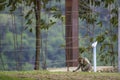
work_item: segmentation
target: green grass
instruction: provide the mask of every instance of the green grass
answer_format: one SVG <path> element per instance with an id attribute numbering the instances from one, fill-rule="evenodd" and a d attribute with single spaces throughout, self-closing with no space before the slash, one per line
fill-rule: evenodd
<path id="1" fill-rule="evenodd" d="M 12 76 L 0 75 L 0 80 L 36 80 L 34 79 L 29 78 L 25 78 L 13 77 L 14 76 L 10 77 Z"/>
<path id="2" fill-rule="evenodd" d="M 57 72 L 41 71 L 2 71 L 4 72 L 0 72 L 0 80 L 120 80 L 120 74 L 118 73 L 98 73 L 90 72 L 92 73 L 86 72 Z"/>
<path id="3" fill-rule="evenodd" d="M 22 77 L 17 76 L 17 74 L 20 72 L 10 72 L 6 71 L 8 72 L 4 71 L 6 72 L 0 72 L 0 80 L 37 80 L 34 78 Z"/>

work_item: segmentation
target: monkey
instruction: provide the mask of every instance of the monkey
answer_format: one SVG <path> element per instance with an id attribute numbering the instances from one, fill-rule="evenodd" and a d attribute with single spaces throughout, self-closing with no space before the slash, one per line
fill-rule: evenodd
<path id="1" fill-rule="evenodd" d="M 91 64 L 87 58 L 79 57 L 78 60 L 78 65 L 77 69 L 73 70 L 73 72 L 75 72 L 81 68 L 81 71 L 86 72 L 88 72 L 92 70 L 92 68 Z"/>

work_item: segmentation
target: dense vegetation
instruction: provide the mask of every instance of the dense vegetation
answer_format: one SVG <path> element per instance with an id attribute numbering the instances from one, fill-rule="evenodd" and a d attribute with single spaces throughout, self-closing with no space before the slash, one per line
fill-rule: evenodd
<path id="1" fill-rule="evenodd" d="M 114 2 L 114 0 L 107 0 L 99 2 L 100 1 L 92 2 L 92 0 L 90 5 L 88 0 L 85 0 L 87 1 L 82 0 L 79 3 L 79 48 L 80 53 L 81 55 L 81 52 L 84 57 L 88 57 L 91 62 L 92 62 L 92 50 L 91 46 L 92 42 L 96 41 L 97 39 L 98 43 L 97 50 L 97 55 L 98 65 L 109 65 L 116 66 L 117 64 L 117 26 L 118 20 L 117 22 L 118 12 L 117 10 L 119 5 L 119 0 L 118 1 L 118 2 Z M 25 4 L 19 5 L 19 6 L 15 11 L 13 10 L 9 11 L 9 7 L 4 9 L 3 6 L 6 5 L 2 0 L 3 4 L 0 4 L 0 10 L 2 10 L 0 13 L 0 69 L 3 70 L 32 70 L 33 68 L 34 63 L 35 59 L 35 22 L 33 10 L 30 10 L 32 6 L 28 7 L 28 5 L 26 8 Z M 65 42 L 65 6 L 65 1 L 63 0 L 53 0 L 51 1 L 46 1 L 46 4 L 42 6 L 41 13 L 41 25 L 42 29 L 41 34 L 42 39 L 41 42 L 41 57 L 40 59 L 42 68 L 44 65 L 45 59 L 46 61 L 47 67 L 64 67 L 65 65 L 65 48 L 64 50 Z M 49 12 L 49 10 L 51 10 L 54 12 Z"/>
<path id="2" fill-rule="evenodd" d="M 1 57 L 1 66 L 0 68 L 4 70 L 14 70 L 18 69 L 26 70 L 32 70 L 33 68 L 34 63 L 35 59 L 35 20 L 33 15 L 35 15 L 32 12 L 28 17 L 27 13 L 31 13 L 27 9 L 31 9 L 29 7 L 27 8 L 24 6 L 19 8 L 18 9 L 17 11 L 11 12 L 7 10 L 3 11 L 1 11 L 0 18 L 1 18 L 0 21 L 1 27 L 0 25 L 1 45 L 0 49 Z M 63 24 L 61 20 L 54 18 L 52 14 L 44 12 L 44 9 L 42 9 L 41 18 L 41 27 L 42 27 L 46 26 L 45 30 L 44 28 L 43 28 L 41 36 L 42 38 L 41 43 L 42 48 L 41 49 L 41 68 L 42 66 L 44 61 L 45 55 L 47 58 L 47 66 L 52 67 L 58 67 L 65 66 L 65 50 L 61 46 L 65 44 L 65 41 L 64 36 L 65 38 L 64 31 L 65 25 Z M 61 4 L 61 9 L 63 12 L 62 14 L 64 14 L 64 9 L 64 8 L 62 9 L 62 6 L 63 8 L 65 3 L 66 2 L 62 2 L 63 6 Z M 51 6 L 55 6 L 56 4 L 55 3 L 47 5 L 48 7 Z M 52 25 L 49 29 L 49 30 L 47 29 L 47 25 Z M 55 25 L 55 21 L 57 22 Z M 64 17 L 64 15 L 62 16 Z M 52 24 L 49 24 L 50 23 Z"/>

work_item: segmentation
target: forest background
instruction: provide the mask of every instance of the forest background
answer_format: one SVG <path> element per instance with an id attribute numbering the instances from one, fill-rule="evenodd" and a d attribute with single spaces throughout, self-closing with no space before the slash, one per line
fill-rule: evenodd
<path id="1" fill-rule="evenodd" d="M 120 1 L 118 0 L 108 0 L 104 0 L 107 2 L 99 2 L 99 1 L 93 4 L 92 3 L 87 3 L 87 1 L 81 0 L 81 2 L 79 2 L 79 54 L 82 54 L 82 56 L 87 57 L 90 61 L 92 64 L 92 49 L 91 45 L 94 41 L 98 41 L 97 50 L 97 65 L 100 66 L 117 66 L 118 47 L 117 45 L 118 39 L 117 41 L 118 21 L 118 7 L 120 3 Z M 3 11 L 2 9 L 4 9 L 0 7 L 0 70 L 16 70 L 19 66 L 19 70 L 33 70 L 34 68 L 35 56 L 35 17 L 33 11 L 31 7 L 25 6 L 25 3 L 23 3 L 14 11 L 9 11 L 9 8 L 5 8 Z M 63 0 L 48 0 L 46 4 L 42 6 L 41 13 L 41 29 L 42 27 L 41 36 L 41 47 L 40 64 L 41 68 L 43 67 L 45 62 L 46 62 L 47 67 L 65 67 L 66 60 L 65 53 L 65 1 Z M 6 4 L 2 4 L 6 0 L 1 0 L 1 4 L 0 5 L 4 5 Z M 48 10 L 49 8 L 54 11 L 52 13 Z M 80 8 L 85 8 L 83 9 Z"/>

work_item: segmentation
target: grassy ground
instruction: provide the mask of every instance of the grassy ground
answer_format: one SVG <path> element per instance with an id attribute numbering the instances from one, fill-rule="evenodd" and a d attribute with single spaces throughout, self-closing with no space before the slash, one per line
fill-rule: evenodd
<path id="1" fill-rule="evenodd" d="M 0 80 L 120 80 L 120 74 L 118 73 L 96 73 L 90 72 L 92 73 L 84 72 L 73 72 L 75 73 L 71 72 L 56 72 L 40 71 L 19 71 L 21 72 L 13 71 L 3 71 L 5 72 L 0 72 Z"/>
<path id="2" fill-rule="evenodd" d="M 12 76 L 8 75 L 9 73 L 9 71 L 7 75 L 3 74 L 5 73 L 0 73 L 0 80 L 34 80 L 36 79 L 26 78 L 28 77 L 24 78 L 23 78 L 11 75 Z"/>

